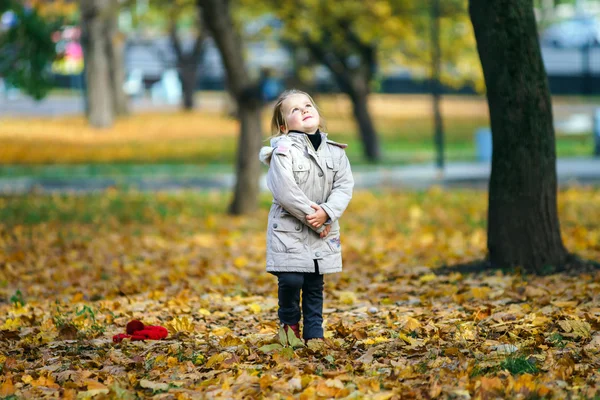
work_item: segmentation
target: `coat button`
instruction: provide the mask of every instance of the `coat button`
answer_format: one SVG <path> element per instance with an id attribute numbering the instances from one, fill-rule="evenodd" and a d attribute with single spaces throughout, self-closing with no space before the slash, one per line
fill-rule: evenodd
<path id="1" fill-rule="evenodd" d="M 277 228 L 278 226 L 278 225 L 276 222 L 274 225 L 273 223 L 273 228 Z"/>
<path id="2" fill-rule="evenodd" d="M 318 175 L 319 177 L 323 177 L 324 173 L 323 175 L 323 172 L 319 172 Z"/>
<path id="3" fill-rule="evenodd" d="M 316 252 L 315 255 L 316 257 L 320 257 L 321 255 L 321 253 L 320 252 Z"/>
<path id="4" fill-rule="evenodd" d="M 296 226 L 295 230 L 296 228 L 296 231 L 300 231 L 301 230 L 301 226 Z"/>
<path id="5" fill-rule="evenodd" d="M 319 199 L 318 201 L 317 199 L 316 204 L 320 205 L 322 203 Z"/>
<path id="6" fill-rule="evenodd" d="M 303 165 L 299 165 L 298 167 L 299 169 L 303 169 Z"/>

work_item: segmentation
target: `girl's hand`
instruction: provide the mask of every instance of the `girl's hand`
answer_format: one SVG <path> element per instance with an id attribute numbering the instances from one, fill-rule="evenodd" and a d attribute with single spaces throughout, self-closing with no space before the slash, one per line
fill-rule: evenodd
<path id="1" fill-rule="evenodd" d="M 306 219 L 309 224 L 313 227 L 318 229 L 319 228 L 327 221 L 328 217 L 327 213 L 318 205 L 314 204 L 310 205 L 315 211 L 315 213 L 306 216 Z"/>
<path id="2" fill-rule="evenodd" d="M 327 236 L 331 230 L 331 225 L 326 225 L 325 229 L 320 233 L 320 238 L 323 238 Z"/>

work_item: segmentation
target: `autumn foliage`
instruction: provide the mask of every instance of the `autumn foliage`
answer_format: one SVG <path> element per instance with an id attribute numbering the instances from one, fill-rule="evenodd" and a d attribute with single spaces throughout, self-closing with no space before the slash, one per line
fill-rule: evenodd
<path id="1" fill-rule="evenodd" d="M 600 374 L 600 289 L 597 274 L 534 277 L 507 271 L 471 274 L 435 274 L 439 266 L 484 258 L 486 245 L 486 194 L 480 191 L 450 191 L 434 188 L 423 193 L 357 192 L 342 222 L 344 271 L 325 278 L 325 341 L 292 344 L 278 331 L 276 281 L 265 269 L 265 225 L 270 198 L 264 195 L 260 212 L 248 217 L 226 217 L 227 195 L 219 192 L 150 194 L 114 190 L 92 195 L 35 195 L 0 198 L 0 396 L 16 398 L 199 398 L 482 398 L 558 398 L 596 396 Z M 574 187 L 559 193 L 559 211 L 566 248 L 590 259 L 600 260 L 600 190 Z M 163 325 L 170 331 L 167 339 L 113 343 L 112 336 L 126 331 L 126 325 L 135 318 L 145 325 Z"/>

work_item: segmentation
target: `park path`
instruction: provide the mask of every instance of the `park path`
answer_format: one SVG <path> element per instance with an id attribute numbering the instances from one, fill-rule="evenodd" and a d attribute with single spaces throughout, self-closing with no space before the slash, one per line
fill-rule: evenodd
<path id="1" fill-rule="evenodd" d="M 159 176 L 145 175 L 114 177 L 107 176 L 83 177 L 10 177 L 0 178 L 0 195 L 39 192 L 64 192 L 87 193 L 105 190 L 112 187 L 119 187 L 147 191 L 167 191 L 215 189 L 230 190 L 236 181 L 233 173 L 213 173 L 201 175 L 191 173 L 184 176 L 170 176 L 164 173 Z M 486 188 L 489 180 L 490 170 L 490 163 L 472 162 L 450 162 L 442 173 L 432 164 L 423 164 L 393 167 L 354 167 L 353 172 L 357 189 L 392 188 L 399 188 L 411 190 L 422 190 L 436 185 L 446 187 Z M 571 159 L 559 159 L 557 163 L 558 180 L 560 185 L 586 184 L 600 185 L 600 158 L 575 158 Z M 267 191 L 264 174 L 260 183 L 263 191 Z"/>

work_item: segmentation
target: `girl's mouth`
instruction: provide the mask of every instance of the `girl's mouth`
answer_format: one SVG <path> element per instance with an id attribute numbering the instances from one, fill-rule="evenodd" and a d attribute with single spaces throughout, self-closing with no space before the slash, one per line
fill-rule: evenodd
<path id="1" fill-rule="evenodd" d="M 303 121 L 304 121 L 308 119 L 313 117 L 312 116 L 308 116 L 304 118 L 303 117 Z"/>

